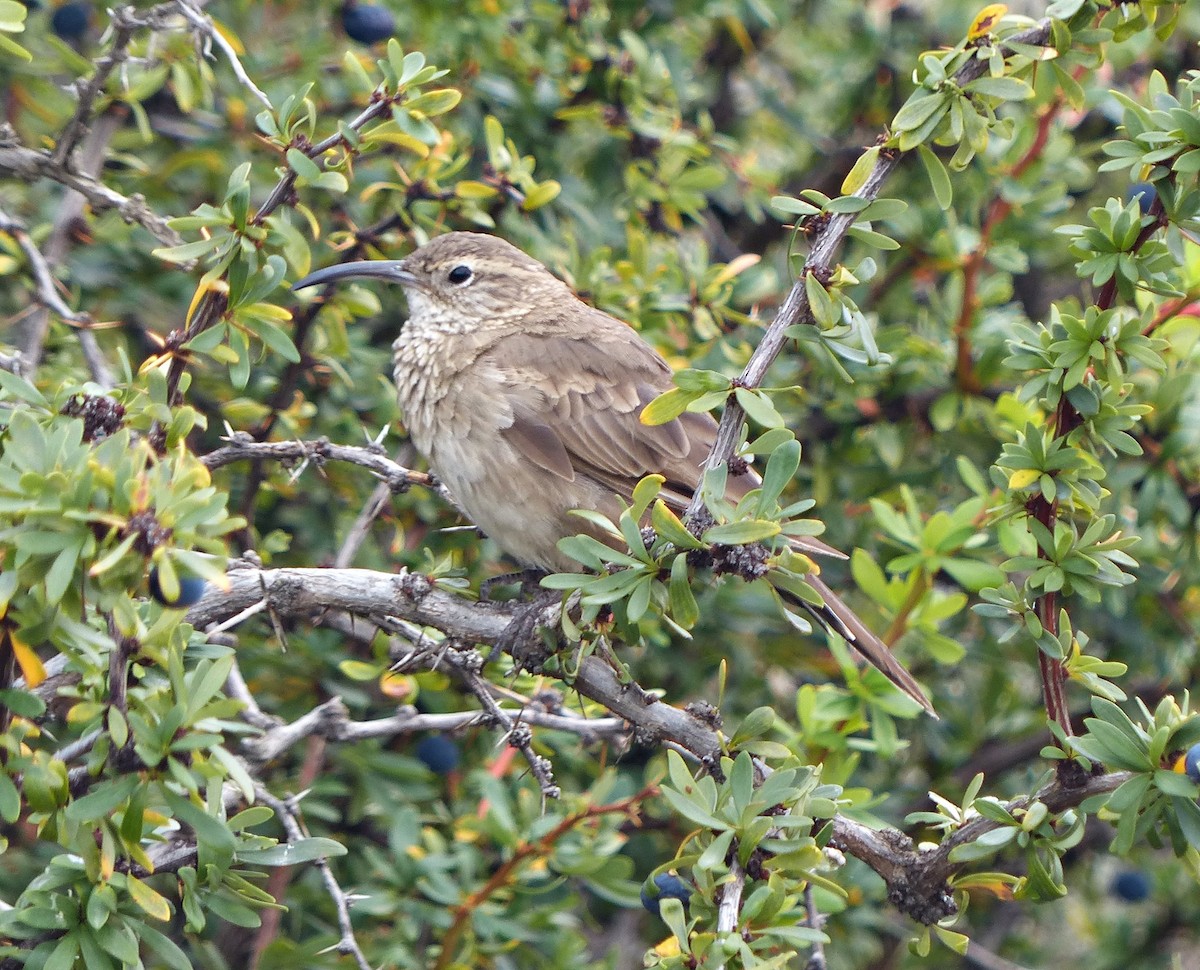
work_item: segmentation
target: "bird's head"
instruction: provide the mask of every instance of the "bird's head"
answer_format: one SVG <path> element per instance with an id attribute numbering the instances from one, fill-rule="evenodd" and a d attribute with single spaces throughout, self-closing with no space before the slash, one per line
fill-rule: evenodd
<path id="1" fill-rule="evenodd" d="M 408 298 L 411 318 L 418 319 L 427 315 L 443 320 L 448 318 L 480 322 L 513 315 L 541 301 L 559 302 L 568 289 L 539 262 L 498 237 L 472 232 L 454 232 L 435 238 L 401 260 L 368 260 L 339 264 L 311 273 L 293 285 L 293 290 L 349 279 L 378 279 L 402 285 Z"/>

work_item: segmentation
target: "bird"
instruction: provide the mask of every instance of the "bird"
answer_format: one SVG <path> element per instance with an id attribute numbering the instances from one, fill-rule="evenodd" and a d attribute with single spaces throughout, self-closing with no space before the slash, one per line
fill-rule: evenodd
<path id="1" fill-rule="evenodd" d="M 644 407 L 674 386 L 672 366 L 630 326 L 582 300 L 542 263 L 496 235 L 457 231 L 434 237 L 401 260 L 354 260 L 314 271 L 292 285 L 294 290 L 352 279 L 384 280 L 403 288 L 410 312 L 394 343 L 394 382 L 410 439 L 466 516 L 522 567 L 548 572 L 578 572 L 578 564 L 558 548 L 559 540 L 592 529 L 571 510 L 595 510 L 615 522 L 641 478 L 654 473 L 665 478 L 660 496 L 672 510 L 682 514 L 699 486 L 718 425 L 711 414 L 687 412 L 664 424 L 650 425 L 639 420 Z M 932 715 L 935 710 L 921 687 L 878 636 L 814 573 L 804 578 L 824 602 L 821 606 L 799 602 L 825 628 L 834 631 Z M 735 501 L 760 483 L 751 470 L 729 478 L 726 496 Z M 846 558 L 817 538 L 791 539 L 798 552 Z M 611 545 L 614 538 L 597 529 L 591 534 Z"/>

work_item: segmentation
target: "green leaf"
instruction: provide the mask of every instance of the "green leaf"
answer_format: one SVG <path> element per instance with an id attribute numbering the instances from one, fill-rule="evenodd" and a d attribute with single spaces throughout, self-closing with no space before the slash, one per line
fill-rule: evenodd
<path id="1" fill-rule="evenodd" d="M 948 110 L 947 94 L 940 93 L 916 94 L 898 111 L 892 122 L 891 129 L 896 132 L 915 130 L 927 122 L 936 112 Z"/>
<path id="2" fill-rule="evenodd" d="M 781 530 L 778 522 L 766 520 L 744 520 L 714 526 L 707 530 L 701 538 L 706 544 L 741 545 L 762 541 L 779 534 Z"/>
<path id="3" fill-rule="evenodd" d="M 117 807 L 123 805 L 142 782 L 137 775 L 125 775 L 111 781 L 102 782 L 95 791 L 72 802 L 65 811 L 67 818 L 75 822 L 84 823 L 95 821 L 110 815 Z"/>
<path id="4" fill-rule="evenodd" d="M 169 921 L 172 914 L 170 905 L 165 898 L 142 881 L 131 875 L 126 875 L 126 885 L 132 898 L 136 905 L 152 918 L 161 921 Z"/>
<path id="5" fill-rule="evenodd" d="M 193 970 L 193 965 L 186 955 L 171 939 L 149 925 L 143 924 L 138 927 L 138 935 L 141 941 L 160 958 L 169 970 Z"/>
<path id="6" fill-rule="evenodd" d="M 1021 79 L 1007 76 L 996 77 L 984 76 L 968 83 L 964 88 L 970 92 L 998 98 L 1007 101 L 1016 101 L 1023 100 L 1033 97 L 1034 91 L 1028 83 Z"/>
<path id="7" fill-rule="evenodd" d="M 311 181 L 319 178 L 322 173 L 321 168 L 308 156 L 296 148 L 289 148 L 286 153 L 286 158 L 289 166 L 300 178 Z"/>
<path id="8" fill-rule="evenodd" d="M 654 504 L 651 511 L 651 523 L 658 535 L 680 549 L 691 550 L 696 550 L 704 548 L 705 544 L 689 532 L 677 515 L 659 498 Z"/>
<path id="9" fill-rule="evenodd" d="M 328 858 L 345 855 L 347 850 L 341 843 L 328 838 L 313 837 L 303 838 L 291 843 L 283 843 L 263 849 L 242 849 L 237 854 L 237 859 L 243 863 L 273 867 L 291 866 L 323 858 Z"/>
<path id="10" fill-rule="evenodd" d="M 660 395 L 644 407 L 640 416 L 641 423 L 648 426 L 657 426 L 665 424 L 679 417 L 699 395 L 693 392 L 686 392 L 678 388 L 673 388 Z"/>

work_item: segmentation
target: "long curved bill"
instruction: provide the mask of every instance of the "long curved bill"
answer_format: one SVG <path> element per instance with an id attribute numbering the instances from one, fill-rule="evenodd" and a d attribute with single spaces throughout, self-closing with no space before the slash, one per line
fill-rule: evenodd
<path id="1" fill-rule="evenodd" d="M 404 285 L 416 285 L 417 281 L 415 276 L 404 268 L 404 260 L 365 260 L 338 264 L 315 271 L 293 284 L 292 289 L 298 290 L 317 285 L 351 279 L 379 279 Z"/>

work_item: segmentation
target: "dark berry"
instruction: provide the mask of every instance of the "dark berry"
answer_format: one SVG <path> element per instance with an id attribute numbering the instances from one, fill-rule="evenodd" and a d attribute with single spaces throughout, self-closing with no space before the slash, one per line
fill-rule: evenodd
<path id="1" fill-rule="evenodd" d="M 170 600 L 166 595 L 160 585 L 157 567 L 153 567 L 150 572 L 148 582 L 150 594 L 158 603 L 171 608 L 187 608 L 193 606 L 202 599 L 207 587 L 206 581 L 200 578 L 191 576 L 180 576 L 178 580 L 179 584 L 179 594 L 174 600 Z"/>
<path id="2" fill-rule="evenodd" d="M 460 760 L 460 753 L 458 745 L 451 739 L 441 734 L 431 734 L 421 739 L 416 746 L 415 751 L 417 758 L 436 774 L 443 775 L 448 774 L 458 767 Z"/>
<path id="3" fill-rule="evenodd" d="M 55 34 L 65 40 L 74 41 L 82 39 L 90 23 L 92 15 L 91 4 L 73 0 L 55 9 L 51 17 L 51 27 Z"/>
<path id="4" fill-rule="evenodd" d="M 349 38 L 363 44 L 370 44 L 390 38 L 395 34 L 396 25 L 392 12 L 385 7 L 368 4 L 348 3 L 341 8 L 342 27 Z"/>
<path id="5" fill-rule="evenodd" d="M 1127 195 L 1128 201 L 1138 200 L 1142 214 L 1147 214 L 1157 198 L 1157 189 L 1152 183 L 1144 182 L 1138 182 L 1131 186 Z"/>
<path id="6" fill-rule="evenodd" d="M 673 898 L 678 899 L 686 905 L 692 893 L 691 888 L 674 874 L 662 873 L 654 877 L 653 888 L 643 883 L 640 896 L 642 905 L 645 909 L 655 915 L 660 915 L 661 907 L 661 899 L 666 898 Z"/>
<path id="7" fill-rule="evenodd" d="M 1123 870 L 1115 875 L 1110 886 L 1110 891 L 1112 895 L 1126 902 L 1134 903 L 1143 901 L 1150 895 L 1151 885 L 1148 876 L 1140 870 Z"/>
<path id="8" fill-rule="evenodd" d="M 1184 770 L 1188 777 L 1195 781 L 1200 782 L 1200 742 L 1189 748 L 1184 759 Z"/>

